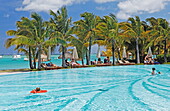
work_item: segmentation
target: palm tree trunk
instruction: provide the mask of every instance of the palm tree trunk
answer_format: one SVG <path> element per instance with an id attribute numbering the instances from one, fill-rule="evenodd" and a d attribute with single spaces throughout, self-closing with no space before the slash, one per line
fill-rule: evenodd
<path id="1" fill-rule="evenodd" d="M 51 59 L 51 46 L 48 47 L 48 51 L 47 60 L 50 61 Z"/>
<path id="2" fill-rule="evenodd" d="M 86 65 L 89 65 L 89 60 L 88 51 L 86 51 Z"/>
<path id="3" fill-rule="evenodd" d="M 118 58 L 120 59 L 121 58 L 120 54 L 120 50 L 118 48 L 117 52 L 118 50 Z"/>
<path id="4" fill-rule="evenodd" d="M 82 53 L 82 65 L 84 65 L 84 53 Z"/>
<path id="5" fill-rule="evenodd" d="M 38 69 L 41 69 L 41 45 L 39 45 L 38 48 Z"/>
<path id="6" fill-rule="evenodd" d="M 92 37 L 90 37 L 89 42 L 89 57 L 88 64 L 90 64 L 91 56 L 91 49 L 92 41 Z"/>
<path id="7" fill-rule="evenodd" d="M 62 67 L 66 67 L 65 60 L 65 48 L 62 44 Z"/>
<path id="8" fill-rule="evenodd" d="M 35 57 L 33 62 L 34 66 L 34 69 L 36 69 L 36 59 Z"/>
<path id="9" fill-rule="evenodd" d="M 136 41 L 136 53 L 137 57 L 136 57 L 138 65 L 140 62 L 139 49 L 138 40 L 139 38 L 137 36 Z"/>
<path id="10" fill-rule="evenodd" d="M 114 55 L 115 50 L 114 43 L 114 39 L 112 39 L 112 56 L 113 60 L 112 65 L 115 65 L 115 53 Z"/>
<path id="11" fill-rule="evenodd" d="M 36 48 L 34 49 L 33 47 L 32 51 L 33 61 L 33 68 L 36 69 L 36 60 L 37 56 L 36 52 Z"/>
<path id="12" fill-rule="evenodd" d="M 28 51 L 29 55 L 28 53 L 29 61 L 30 69 L 33 69 L 32 58 L 31 47 L 29 47 L 29 53 Z"/>
<path id="13" fill-rule="evenodd" d="M 81 53 L 82 57 L 81 55 L 82 61 L 82 65 L 84 65 L 84 50 L 83 52 L 84 47 L 81 48 Z"/>
<path id="14" fill-rule="evenodd" d="M 164 60 L 165 64 L 167 61 L 167 57 L 166 56 L 167 54 L 166 43 L 167 45 L 166 41 L 166 37 L 164 40 Z"/>
<path id="15" fill-rule="evenodd" d="M 84 65 L 84 59 L 82 57 L 82 65 Z"/>

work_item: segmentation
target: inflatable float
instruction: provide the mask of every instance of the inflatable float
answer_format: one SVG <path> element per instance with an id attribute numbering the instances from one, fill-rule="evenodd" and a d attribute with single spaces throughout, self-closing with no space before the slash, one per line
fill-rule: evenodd
<path id="1" fill-rule="evenodd" d="M 41 90 L 39 91 L 33 90 L 29 92 L 32 93 L 46 93 L 48 91 L 46 90 Z"/>

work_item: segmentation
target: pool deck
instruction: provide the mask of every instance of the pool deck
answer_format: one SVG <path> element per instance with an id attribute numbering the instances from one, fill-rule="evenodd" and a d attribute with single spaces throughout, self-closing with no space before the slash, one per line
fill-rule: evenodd
<path id="1" fill-rule="evenodd" d="M 16 74 L 28 72 L 34 72 L 29 69 L 9 69 L 7 70 L 0 70 L 0 75 L 5 75 Z M 39 70 L 41 71 L 52 70 L 64 69 L 77 68 L 86 68 L 90 66 L 84 65 L 78 65 L 78 66 L 63 68 L 64 67 L 55 68 L 51 68 L 43 70 Z M 109 66 L 113 66 L 111 64 L 107 65 L 109 64 L 102 64 L 104 65 L 99 64 L 97 65 L 91 66 L 94 67 L 98 67 Z"/>
<path id="2" fill-rule="evenodd" d="M 22 72 L 0 72 L 0 75 L 4 75 L 15 74 L 24 73 Z"/>
<path id="3" fill-rule="evenodd" d="M 28 72 L 35 72 L 29 69 L 9 69 L 7 70 L 0 70 L 0 75 L 3 75 L 16 74 Z M 65 68 L 61 67 L 56 69 L 49 69 L 50 70 L 66 69 L 75 68 L 83 68 L 87 67 L 85 68 L 92 67 L 101 67 L 110 66 L 114 66 L 111 64 L 96 64 L 98 65 L 93 65 L 89 66 L 85 65 L 84 66 L 80 65 L 82 66 L 70 67 Z M 118 65 L 114 65 L 117 66 L 123 66 L 119 64 L 116 64 Z M 44 71 L 49 70 L 47 69 L 43 70 L 39 70 L 41 71 Z M 126 65 L 130 65 L 132 64 L 128 64 Z M 132 65 L 136 65 L 138 64 L 134 64 Z M 143 65 L 142 63 L 141 65 Z"/>
<path id="4" fill-rule="evenodd" d="M 28 72 L 34 72 L 29 69 L 9 69 L 7 70 L 0 70 L 0 75 L 3 75 L 16 74 Z"/>

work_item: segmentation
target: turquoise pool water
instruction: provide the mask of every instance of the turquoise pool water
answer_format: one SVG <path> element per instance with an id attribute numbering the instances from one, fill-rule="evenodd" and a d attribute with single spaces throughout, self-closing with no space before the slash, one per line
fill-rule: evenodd
<path id="1" fill-rule="evenodd" d="M 170 65 L 134 65 L 132 66 L 117 66 L 103 67 L 81 68 L 45 71 L 35 72 L 29 72 L 20 74 L 4 75 L 0 75 L 0 110 L 3 111 L 168 111 L 170 108 Z M 28 92 L 37 87 L 41 87 L 39 88 L 49 91 L 47 93 L 31 94 Z M 160 70 L 163 74 L 151 76 L 151 70 L 152 66 Z"/>

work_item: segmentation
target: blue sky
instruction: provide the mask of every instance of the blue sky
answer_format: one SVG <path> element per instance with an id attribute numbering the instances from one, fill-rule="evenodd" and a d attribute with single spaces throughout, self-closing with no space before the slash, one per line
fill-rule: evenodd
<path id="1" fill-rule="evenodd" d="M 13 48 L 6 49 L 4 46 L 6 39 L 11 37 L 6 35 L 6 30 L 11 30 L 16 28 L 15 25 L 16 21 L 19 21 L 21 17 L 30 17 L 30 13 L 33 12 L 37 12 L 45 19 L 43 20 L 48 20 L 50 16 L 49 15 L 48 13 L 50 9 L 54 11 L 55 11 L 62 7 L 62 6 L 66 6 L 67 7 L 69 16 L 72 17 L 72 20 L 75 21 L 80 19 L 80 14 L 86 12 L 90 12 L 96 14 L 94 15 L 103 16 L 112 13 L 116 15 L 119 21 L 126 21 L 128 17 L 133 17 L 137 15 L 138 16 L 143 20 L 150 17 L 161 18 L 159 17 L 164 18 L 168 20 L 170 23 L 170 0 L 1 0 L 0 9 L 0 54 L 12 54 L 16 53 L 13 49 Z"/>

